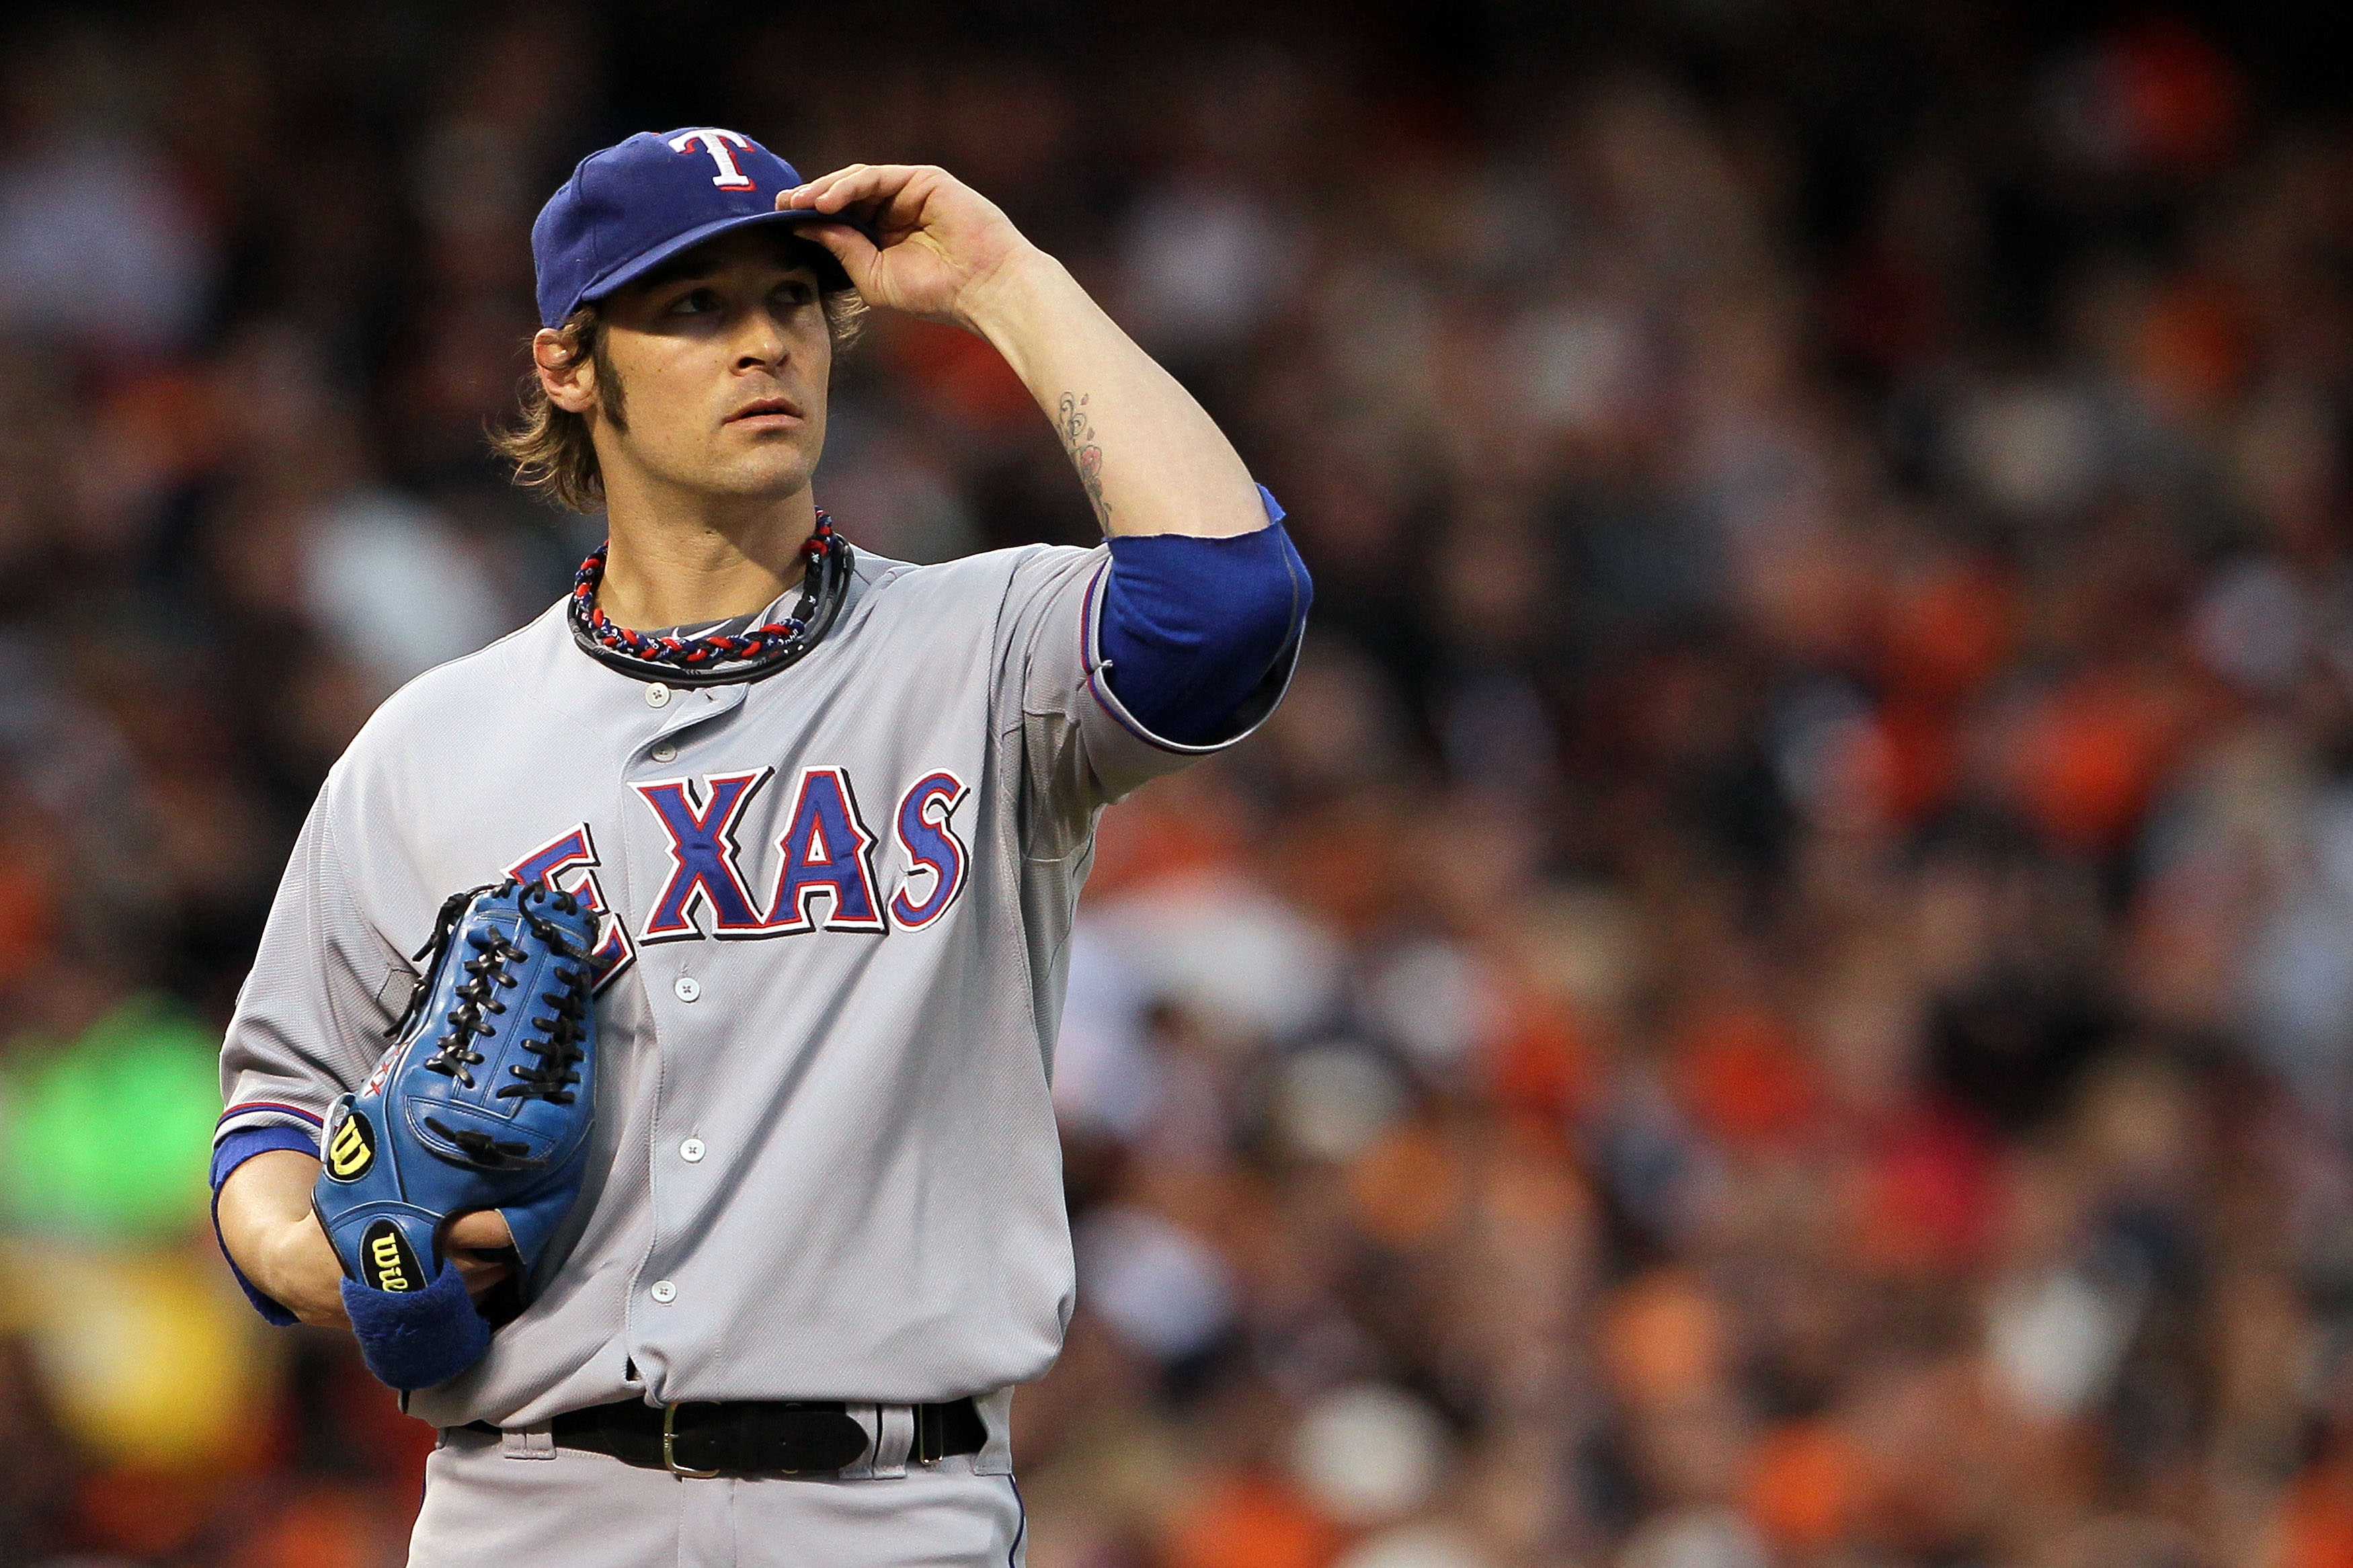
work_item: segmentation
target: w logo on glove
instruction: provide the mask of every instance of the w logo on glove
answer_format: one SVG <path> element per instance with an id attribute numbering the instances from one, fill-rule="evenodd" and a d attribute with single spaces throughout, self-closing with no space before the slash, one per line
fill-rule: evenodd
<path id="1" fill-rule="evenodd" d="M 375 1159 L 375 1139 L 366 1118 L 356 1110 L 339 1107 L 340 1120 L 327 1141 L 327 1152 L 324 1163 L 327 1174 L 336 1182 L 354 1182 L 366 1173 Z"/>

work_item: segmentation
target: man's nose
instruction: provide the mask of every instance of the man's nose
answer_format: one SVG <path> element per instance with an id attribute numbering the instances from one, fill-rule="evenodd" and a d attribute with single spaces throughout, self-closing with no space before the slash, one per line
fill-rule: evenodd
<path id="1" fill-rule="evenodd" d="M 773 312 L 763 310 L 748 312 L 740 331 L 736 366 L 741 369 L 781 366 L 790 354 L 790 338 Z"/>

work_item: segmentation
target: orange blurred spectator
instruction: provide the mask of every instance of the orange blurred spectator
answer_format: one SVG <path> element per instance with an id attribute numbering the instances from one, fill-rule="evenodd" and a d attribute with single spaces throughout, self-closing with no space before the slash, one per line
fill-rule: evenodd
<path id="1" fill-rule="evenodd" d="M 1337 1527 L 1316 1512 L 1290 1484 L 1262 1474 L 1231 1472 L 1202 1479 L 1192 1498 L 1168 1527 L 1163 1551 L 1166 1568 L 1323 1568 L 1336 1556 L 1345 1539 Z"/>
<path id="2" fill-rule="evenodd" d="M 1790 1030 L 1768 1012 L 1751 1004 L 1724 1003 L 1704 1006 L 1678 1034 L 1673 1048 L 1675 1081 L 1685 1107 L 1710 1136 L 1736 1150 L 1749 1151 L 1790 1142 L 1807 1131 L 1823 1104 L 1815 1066 Z"/>
<path id="3" fill-rule="evenodd" d="M 1730 1352 L 1729 1330 L 1721 1303 L 1686 1270 L 1660 1268 L 1620 1288 L 1605 1306 L 1599 1326 L 1599 1353 L 1611 1387 L 1621 1397 L 1639 1406 L 1670 1406 L 1695 1403 L 1717 1387 Z"/>
<path id="4" fill-rule="evenodd" d="M 1819 1419 L 1786 1423 L 1761 1436 L 1752 1453 L 1744 1494 L 1746 1510 L 1765 1539 L 1778 1550 L 1799 1556 L 1820 1552 L 1838 1542 L 1846 1532 L 1862 1489 L 1860 1477 L 1863 1462 L 1849 1436 L 1831 1421 Z"/>
<path id="5" fill-rule="evenodd" d="M 2028 708 L 2014 733 L 2010 776 L 2026 813 L 2058 845 L 2074 853 L 2094 854 L 2114 850 L 2135 826 L 2190 718 L 2184 693 L 2159 677 L 2105 669 L 2088 672 L 2046 691 Z"/>
<path id="6" fill-rule="evenodd" d="M 2310 1468 L 2284 1491 L 2276 1522 L 2275 1568 L 2353 1568 L 2353 1475 L 2342 1459 Z"/>

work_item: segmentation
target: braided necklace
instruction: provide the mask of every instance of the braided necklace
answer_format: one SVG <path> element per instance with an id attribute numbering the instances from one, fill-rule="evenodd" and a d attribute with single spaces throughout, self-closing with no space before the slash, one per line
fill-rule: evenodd
<path id="1" fill-rule="evenodd" d="M 596 548 L 578 568 L 567 616 L 577 643 L 605 662 L 637 677 L 694 685 L 757 679 L 779 670 L 803 657 L 825 634 L 838 612 L 849 581 L 851 552 L 849 542 L 835 532 L 828 515 L 819 510 L 814 531 L 800 549 L 804 563 L 802 595 L 792 615 L 733 634 L 713 633 L 693 637 L 647 634 L 615 624 L 596 602 L 609 552 L 609 540 Z"/>

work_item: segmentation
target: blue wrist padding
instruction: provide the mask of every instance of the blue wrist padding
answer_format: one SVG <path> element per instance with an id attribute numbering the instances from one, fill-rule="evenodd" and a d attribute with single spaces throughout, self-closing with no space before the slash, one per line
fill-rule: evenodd
<path id="1" fill-rule="evenodd" d="M 1249 534 L 1219 538 L 1177 534 L 1113 536 L 1106 542 L 1113 558 L 1102 606 L 1099 644 L 1114 693 L 1137 722 L 1162 738 L 1185 745 L 1207 745 L 1229 737 L 1230 721 L 1303 628 L 1313 595 L 1308 573 L 1281 524 L 1283 510 L 1261 486 L 1270 525 Z"/>
<path id="2" fill-rule="evenodd" d="M 220 1191 L 230 1174 L 248 1159 L 269 1150 L 287 1149 L 316 1157 L 317 1141 L 302 1129 L 280 1124 L 272 1124 L 237 1130 L 222 1138 L 214 1150 L 210 1171 L 213 1217 L 216 1237 L 237 1283 L 261 1316 L 274 1326 L 290 1326 L 298 1321 L 293 1313 L 256 1288 L 230 1257 L 219 1229 L 217 1212 Z"/>
<path id="3" fill-rule="evenodd" d="M 342 1297 L 367 1368 L 378 1380 L 404 1392 L 432 1386 L 457 1375 L 478 1361 L 489 1343 L 491 1329 L 469 1299 L 459 1269 L 447 1263 L 423 1290 L 398 1292 L 380 1290 L 347 1279 L 342 1282 Z"/>

